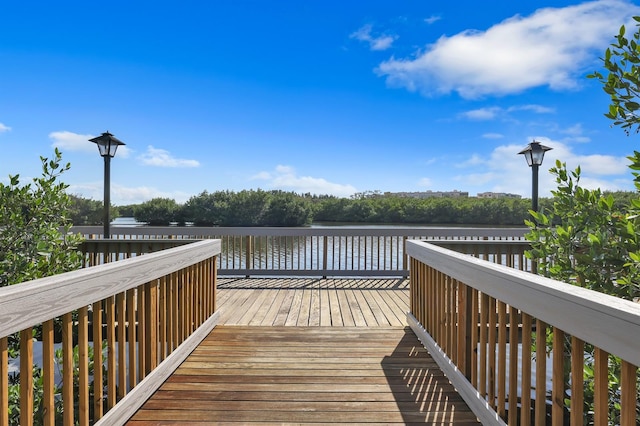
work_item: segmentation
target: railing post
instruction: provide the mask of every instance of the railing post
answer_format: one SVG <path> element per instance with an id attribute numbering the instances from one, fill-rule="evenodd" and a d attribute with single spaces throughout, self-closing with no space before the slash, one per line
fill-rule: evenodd
<path id="1" fill-rule="evenodd" d="M 253 260 L 252 262 L 253 254 L 253 236 L 249 235 L 246 236 L 245 258 L 245 262 L 246 268 L 248 271 L 252 269 L 253 265 Z M 249 278 L 250 274 L 246 274 L 246 278 Z"/>
<path id="2" fill-rule="evenodd" d="M 328 262 L 328 238 L 325 234 L 325 236 L 323 236 L 323 260 L 322 262 L 323 268 L 324 275 L 323 273 L 323 278 L 327 278 L 326 273 Z"/>
<path id="3" fill-rule="evenodd" d="M 406 250 L 406 243 L 408 238 L 407 236 L 403 236 L 403 245 L 402 268 L 405 271 L 407 271 L 408 267 L 408 256 Z"/>

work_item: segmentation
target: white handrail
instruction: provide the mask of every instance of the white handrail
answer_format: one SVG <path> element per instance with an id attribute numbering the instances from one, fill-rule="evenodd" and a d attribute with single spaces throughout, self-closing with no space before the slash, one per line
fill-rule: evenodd
<path id="1" fill-rule="evenodd" d="M 415 241 L 407 242 L 407 251 L 410 256 L 423 263 L 434 267 L 439 271 L 484 293 L 528 313 L 528 314 L 598 347 L 635 365 L 640 365 L 640 341 L 635 337 L 640 335 L 640 304 L 598 292 L 478 259 L 427 243 Z"/>
<path id="2" fill-rule="evenodd" d="M 0 336 L 6 336 L 56 317 L 163 276 L 175 271 L 219 254 L 221 247 L 220 240 L 207 240 L 141 256 L 96 266 L 27 282 L 11 286 L 0 288 Z"/>

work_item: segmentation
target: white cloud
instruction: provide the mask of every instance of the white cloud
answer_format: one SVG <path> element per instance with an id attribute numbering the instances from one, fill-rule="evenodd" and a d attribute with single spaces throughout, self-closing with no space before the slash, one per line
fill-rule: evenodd
<path id="1" fill-rule="evenodd" d="M 93 135 L 85 134 L 79 134 L 67 131 L 56 131 L 49 134 L 49 138 L 53 141 L 52 146 L 63 151 L 75 151 L 97 153 L 98 151 L 96 145 L 88 140 L 96 136 Z"/>
<path id="2" fill-rule="evenodd" d="M 631 17 L 640 13 L 640 8 L 627 1 L 619 0 L 599 0 L 561 8 L 543 8 L 526 17 L 517 15 L 493 26 L 485 31 L 467 30 L 452 36 L 444 36 L 410 58 L 392 58 L 380 64 L 376 71 L 393 87 L 402 87 L 428 95 L 456 92 L 466 98 L 475 98 L 487 95 L 503 95 L 521 92 L 532 87 L 548 86 L 556 91 L 577 88 L 577 79 L 582 78 L 585 70 L 604 50 L 613 40 L 615 30 L 623 23 L 630 21 Z"/>
<path id="3" fill-rule="evenodd" d="M 97 154 L 98 150 L 96 144 L 88 140 L 96 137 L 95 135 L 83 134 L 79 134 L 68 131 L 56 131 L 50 133 L 49 137 L 53 142 L 51 147 L 58 148 L 62 151 L 70 151 L 83 152 Z M 129 158 L 131 151 L 126 145 L 118 147 L 116 155 L 121 158 Z"/>
<path id="4" fill-rule="evenodd" d="M 7 132 L 11 130 L 11 127 L 9 127 L 5 125 L 2 123 L 0 123 L 0 133 Z"/>
<path id="5" fill-rule="evenodd" d="M 464 112 L 460 114 L 460 116 L 471 120 L 492 120 L 496 118 L 503 110 L 498 107 L 487 107 L 485 108 L 481 108 Z"/>
<path id="6" fill-rule="evenodd" d="M 530 104 L 528 105 L 517 105 L 506 108 L 507 109 L 495 106 L 479 108 L 474 110 L 470 110 L 459 114 L 460 117 L 472 120 L 484 121 L 487 120 L 493 120 L 501 117 L 505 117 L 514 112 L 521 111 L 534 112 L 532 113 L 542 114 L 553 113 L 555 110 L 551 108 L 539 105 Z"/>
<path id="7" fill-rule="evenodd" d="M 562 133 L 572 136 L 579 136 L 583 134 L 583 130 L 581 122 L 576 124 L 568 128 L 559 131 Z"/>
<path id="8" fill-rule="evenodd" d="M 483 138 L 488 139 L 500 139 L 504 138 L 504 135 L 499 133 L 486 133 L 482 135 Z"/>
<path id="9" fill-rule="evenodd" d="M 527 105 L 519 105 L 510 107 L 506 110 L 510 112 L 517 111 L 529 111 L 534 112 L 540 114 L 555 113 L 555 108 L 546 107 L 541 105 L 531 104 Z"/>
<path id="10" fill-rule="evenodd" d="M 136 187 L 128 187 L 121 185 L 112 183 L 110 188 L 111 190 L 111 203 L 115 205 L 120 205 L 139 204 L 152 199 L 161 197 L 173 199 L 179 203 L 184 203 L 193 195 L 180 191 L 163 191 L 156 188 L 144 186 Z M 103 188 L 102 183 L 95 183 L 86 183 L 79 185 L 75 184 L 71 184 L 67 193 L 79 195 L 85 198 L 103 201 Z"/>
<path id="11" fill-rule="evenodd" d="M 351 185 L 339 184 L 330 182 L 323 178 L 319 178 L 307 176 L 299 176 L 294 168 L 289 166 L 278 165 L 273 172 L 269 172 L 263 171 L 253 176 L 252 179 L 260 180 L 264 180 L 270 188 L 297 192 L 298 193 L 310 193 L 318 195 L 333 195 L 343 197 L 348 197 L 359 191 Z"/>
<path id="12" fill-rule="evenodd" d="M 442 19 L 442 17 L 437 15 L 433 15 L 429 17 L 424 19 L 424 22 L 430 25 Z"/>
<path id="13" fill-rule="evenodd" d="M 146 152 L 137 158 L 145 165 L 161 167 L 180 168 L 188 168 L 199 167 L 200 163 L 196 160 L 180 159 L 173 157 L 169 151 L 152 147 L 154 146 L 149 145 Z"/>
<path id="14" fill-rule="evenodd" d="M 604 190 L 632 190 L 632 182 L 627 166 L 629 162 L 626 158 L 599 154 L 585 155 L 575 153 L 571 146 L 559 141 L 537 136 L 528 138 L 528 142 L 524 142 L 520 145 L 511 144 L 497 147 L 487 156 L 473 155 L 459 165 L 466 171 L 457 175 L 454 180 L 467 187 L 472 195 L 475 187 L 477 192 L 491 191 L 519 194 L 525 197 L 531 197 L 532 172 L 522 155 L 517 154 L 533 139 L 553 148 L 545 154 L 543 165 L 539 168 L 539 197 L 551 197 L 551 190 L 558 188 L 554 177 L 547 171 L 555 165 L 556 160 L 566 163 L 569 170 L 573 170 L 579 165 L 581 169 L 581 175 L 580 186 L 590 189 L 600 188 Z M 629 176 L 627 180 L 623 178 Z"/>
<path id="15" fill-rule="evenodd" d="M 395 35 L 387 35 L 383 34 L 376 36 L 372 35 L 373 26 L 370 24 L 368 24 L 363 26 L 356 31 L 352 33 L 349 37 L 357 40 L 369 43 L 370 49 L 378 51 L 383 50 L 390 48 L 393 43 L 398 37 Z"/>

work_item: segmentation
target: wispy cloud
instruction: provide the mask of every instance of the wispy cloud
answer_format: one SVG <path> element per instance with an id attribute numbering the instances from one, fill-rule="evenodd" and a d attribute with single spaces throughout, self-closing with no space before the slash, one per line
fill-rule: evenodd
<path id="1" fill-rule="evenodd" d="M 376 36 L 372 35 L 373 27 L 371 24 L 366 24 L 350 35 L 350 39 L 351 38 L 368 43 L 371 50 L 379 51 L 387 49 L 391 47 L 394 41 L 398 38 L 396 35 L 380 34 Z"/>
<path id="2" fill-rule="evenodd" d="M 57 131 L 49 133 L 49 137 L 52 141 L 52 147 L 58 148 L 62 151 L 68 151 L 92 153 L 97 153 L 98 151 L 95 143 L 90 142 L 89 139 L 96 137 L 96 135 L 84 134 L 80 134 L 68 131 Z M 123 146 L 119 146 L 117 150 L 117 156 L 121 158 L 128 158 L 131 152 L 131 150 L 125 145 Z"/>
<path id="3" fill-rule="evenodd" d="M 500 139 L 504 138 L 504 135 L 499 133 L 486 133 L 482 135 L 482 138 L 487 139 Z"/>
<path id="4" fill-rule="evenodd" d="M 0 133 L 2 133 L 7 132 L 11 130 L 11 128 L 7 126 L 2 123 L 0 123 Z"/>
<path id="5" fill-rule="evenodd" d="M 263 171 L 253 176 L 252 180 L 263 180 L 271 188 L 297 192 L 300 193 L 325 194 L 346 197 L 350 196 L 358 191 L 353 185 L 333 183 L 326 180 L 327 179 L 308 176 L 299 176 L 293 167 L 282 165 L 278 165 L 273 172 Z"/>
<path id="6" fill-rule="evenodd" d="M 146 186 L 130 187 L 121 185 L 113 182 L 110 187 L 111 191 L 111 202 L 115 205 L 119 205 L 138 204 L 156 198 L 170 198 L 179 203 L 184 203 L 193 195 L 180 191 L 165 191 L 152 187 Z M 98 200 L 102 200 L 103 196 L 103 189 L 102 182 L 93 182 L 95 183 L 74 184 L 70 185 L 68 192 L 74 194 L 78 194 L 85 198 Z"/>
<path id="7" fill-rule="evenodd" d="M 467 119 L 480 121 L 491 120 L 508 117 L 509 113 L 521 111 L 532 112 L 538 114 L 546 114 L 556 112 L 553 108 L 546 107 L 541 105 L 531 104 L 525 105 L 518 105 L 505 108 L 495 106 L 485 107 L 473 110 L 466 111 L 459 114 L 459 117 Z"/>
<path id="8" fill-rule="evenodd" d="M 190 168 L 199 167 L 200 163 L 196 160 L 175 158 L 169 151 L 162 149 L 154 148 L 153 146 L 149 145 L 146 152 L 138 157 L 142 164 L 151 166 L 175 168 Z"/>
<path id="9" fill-rule="evenodd" d="M 556 112 L 554 108 L 546 107 L 541 105 L 533 104 L 529 104 L 525 105 L 519 105 L 510 107 L 506 110 L 509 112 L 520 111 L 529 111 L 540 114 L 548 114 Z"/>
<path id="10" fill-rule="evenodd" d="M 386 77 L 387 84 L 393 87 L 402 87 L 428 95 L 443 94 L 454 92 L 465 98 L 476 98 L 488 95 L 503 95 L 517 93 L 535 87 L 546 86 L 555 90 L 575 89 L 587 66 L 599 57 L 612 40 L 615 30 L 621 23 L 630 22 L 632 16 L 640 13 L 640 8 L 629 1 L 617 0 L 599 0 L 561 8 L 543 8 L 526 17 L 517 15 L 491 27 L 485 31 L 467 30 L 452 36 L 443 36 L 424 50 L 411 57 L 403 59 L 392 58 L 380 64 L 376 73 Z"/>
<path id="11" fill-rule="evenodd" d="M 442 17 L 438 15 L 433 15 L 429 17 L 424 19 L 424 22 L 430 25 L 442 19 Z"/>
<path id="12" fill-rule="evenodd" d="M 559 130 L 559 133 L 567 135 L 566 141 L 582 143 L 590 142 L 591 138 L 585 135 L 584 129 L 581 123 L 576 123 L 576 124 L 567 128 Z"/>
<path id="13" fill-rule="evenodd" d="M 484 107 L 486 108 L 481 108 L 464 112 L 458 115 L 461 117 L 472 120 L 477 120 L 479 121 L 496 119 L 499 114 L 504 110 L 498 107 Z"/>

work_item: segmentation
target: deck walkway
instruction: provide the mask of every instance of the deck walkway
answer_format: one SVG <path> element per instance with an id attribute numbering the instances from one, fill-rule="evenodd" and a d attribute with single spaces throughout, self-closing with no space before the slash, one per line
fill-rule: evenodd
<path id="1" fill-rule="evenodd" d="M 200 425 L 239 423 L 246 424 L 409 424 L 476 425 L 480 424 L 409 328 L 404 326 L 404 317 L 408 308 L 408 280 L 316 279 L 221 279 L 218 284 L 218 306 L 221 313 L 221 322 L 179 368 L 146 403 L 128 423 L 135 426 L 179 424 Z"/>

